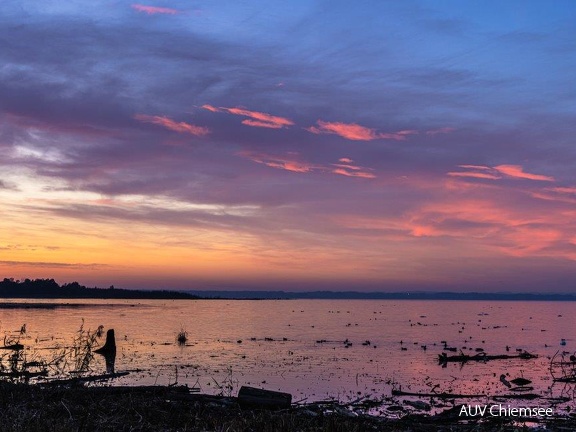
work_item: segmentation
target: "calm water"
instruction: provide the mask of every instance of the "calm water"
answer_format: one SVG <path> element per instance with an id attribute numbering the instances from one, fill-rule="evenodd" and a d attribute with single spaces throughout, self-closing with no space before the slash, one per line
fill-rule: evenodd
<path id="1" fill-rule="evenodd" d="M 219 393 L 227 385 L 232 385 L 234 393 L 244 384 L 293 393 L 293 400 L 321 400 L 333 397 L 346 401 L 367 394 L 375 396 L 389 395 L 392 387 L 415 392 L 440 392 L 501 394 L 510 392 L 499 380 L 500 374 L 509 373 L 509 380 L 523 375 L 533 381 L 534 392 L 552 397 L 573 393 L 573 388 L 553 383 L 549 370 L 549 358 L 559 350 L 576 351 L 576 303 L 553 302 L 411 301 L 337 300 L 228 301 L 224 300 L 176 301 L 132 301 L 66 300 L 65 303 L 88 306 L 47 309 L 0 309 L 0 336 L 12 335 L 26 323 L 27 335 L 20 341 L 26 345 L 28 358 L 50 359 L 56 348 L 69 346 L 84 318 L 85 328 L 95 329 L 100 325 L 115 329 L 118 348 L 116 371 L 131 371 L 129 375 L 118 380 L 117 384 L 186 384 L 199 387 L 205 393 Z M 477 348 L 483 348 L 487 354 L 516 354 L 516 348 L 540 355 L 534 360 L 507 359 L 484 363 L 448 364 L 446 368 L 439 367 L 437 358 L 443 347 L 442 340 L 468 354 L 475 354 Z M 188 343 L 183 348 L 176 343 L 176 336 L 181 327 L 188 332 Z M 104 373 L 104 360 L 97 356 L 93 364 L 93 372 Z M 39 302 L 61 304 L 61 300 L 9 300 L 4 303 Z"/>

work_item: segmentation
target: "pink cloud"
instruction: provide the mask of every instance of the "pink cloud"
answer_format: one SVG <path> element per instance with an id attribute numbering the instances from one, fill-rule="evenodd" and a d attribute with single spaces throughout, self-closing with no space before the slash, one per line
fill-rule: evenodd
<path id="1" fill-rule="evenodd" d="M 516 165 L 500 165 L 493 168 L 501 173 L 511 177 L 525 179 L 540 181 L 554 181 L 554 178 L 552 177 L 541 175 L 528 173 L 524 172 L 522 166 Z"/>
<path id="2" fill-rule="evenodd" d="M 309 163 L 298 160 L 298 154 L 290 154 L 283 156 L 279 156 L 248 152 L 243 152 L 241 155 L 257 163 L 263 164 L 270 167 L 294 172 L 303 173 L 310 172 L 317 167 Z"/>
<path id="3" fill-rule="evenodd" d="M 515 202 L 509 199 L 510 190 L 500 194 L 480 192 L 482 197 L 474 197 L 473 191 L 466 191 L 466 194 L 451 194 L 435 202 L 428 203 L 404 215 L 404 227 L 413 237 L 441 237 L 445 239 L 452 239 L 475 246 L 479 250 L 493 250 L 512 256 L 550 256 L 576 259 L 576 254 L 570 252 L 565 248 L 566 239 L 575 238 L 576 226 L 570 222 L 573 207 L 560 203 L 554 204 L 550 211 L 542 211 L 542 207 L 517 207 Z"/>
<path id="4" fill-rule="evenodd" d="M 405 140 L 408 135 L 416 134 L 419 132 L 412 130 L 404 130 L 393 133 L 379 133 L 374 129 L 368 128 L 354 123 L 328 122 L 318 120 L 317 125 L 305 129 L 314 134 L 335 134 L 350 140 L 355 140 L 368 141 L 380 139 Z"/>
<path id="5" fill-rule="evenodd" d="M 545 200 L 552 201 L 562 202 L 567 203 L 576 204 L 576 199 L 571 197 L 564 194 L 557 194 L 541 192 L 532 192 L 531 195 L 532 197 Z"/>
<path id="6" fill-rule="evenodd" d="M 221 111 L 217 108 L 211 105 L 207 104 L 206 104 L 202 106 L 202 108 L 212 112 L 219 112 Z"/>
<path id="7" fill-rule="evenodd" d="M 524 172 L 522 166 L 518 165 L 500 165 L 492 168 L 490 167 L 478 165 L 459 165 L 460 168 L 468 169 L 473 171 L 455 172 L 448 172 L 447 175 L 454 177 L 465 177 L 487 179 L 496 180 L 501 179 L 503 174 L 504 175 L 515 178 L 544 181 L 555 181 L 553 177 L 528 173 Z"/>
<path id="8" fill-rule="evenodd" d="M 242 121 L 242 124 L 254 127 L 261 127 L 278 129 L 294 125 L 294 122 L 290 119 L 261 112 L 248 110 L 243 108 L 237 107 L 230 108 L 224 107 L 216 107 L 206 104 L 201 107 L 212 112 L 227 112 L 234 115 L 248 117 L 248 119 Z"/>
<path id="9" fill-rule="evenodd" d="M 370 169 L 352 165 L 346 163 L 342 164 L 331 164 L 331 166 L 314 164 L 300 160 L 298 153 L 290 153 L 282 156 L 259 153 L 248 152 L 244 152 L 239 154 L 257 163 L 263 164 L 270 167 L 299 173 L 322 172 L 335 174 L 349 177 L 370 178 L 377 178 Z M 351 159 L 343 158 L 344 159 L 353 162 Z"/>
<path id="10" fill-rule="evenodd" d="M 442 127 L 444 128 L 433 129 L 435 130 L 430 130 L 426 131 L 426 135 L 431 136 L 433 136 L 439 134 L 447 134 L 452 132 L 455 131 L 455 128 L 449 127 Z"/>
<path id="11" fill-rule="evenodd" d="M 359 166 L 348 164 L 332 164 L 332 166 L 348 169 L 355 170 L 361 170 L 365 168 L 363 168 Z"/>
<path id="12" fill-rule="evenodd" d="M 131 7 L 137 11 L 146 13 L 150 15 L 157 14 L 165 14 L 174 15 L 182 12 L 177 10 L 169 8 L 152 6 L 148 6 L 139 4 L 132 4 Z"/>
<path id="13" fill-rule="evenodd" d="M 475 165 L 458 165 L 458 167 L 468 169 L 487 170 L 491 170 L 493 169 L 487 166 Z"/>
<path id="14" fill-rule="evenodd" d="M 205 127 L 193 125 L 185 122 L 177 122 L 164 116 L 153 116 L 142 114 L 137 114 L 133 116 L 137 120 L 142 122 L 155 124 L 163 127 L 167 129 L 181 133 L 185 133 L 197 136 L 203 136 L 209 134 L 210 130 Z"/>
<path id="15" fill-rule="evenodd" d="M 563 202 L 572 204 L 576 203 L 576 187 L 554 187 L 552 188 L 546 188 L 542 191 L 537 191 L 530 194 L 534 197 L 545 200 Z"/>
<path id="16" fill-rule="evenodd" d="M 372 173 L 364 171 L 349 171 L 345 169 L 341 168 L 338 168 L 331 171 L 332 173 L 345 176 L 352 177 L 368 178 L 372 179 L 377 177 Z M 354 169 L 360 169 L 358 168 L 351 168 Z"/>
<path id="17" fill-rule="evenodd" d="M 272 123 L 259 121 L 255 120 L 246 119 L 241 122 L 241 123 L 245 125 L 256 127 L 260 127 L 276 129 L 282 128 L 283 126 L 277 123 Z"/>
<path id="18" fill-rule="evenodd" d="M 349 158 L 340 158 L 338 164 L 330 164 L 337 168 L 330 171 L 335 174 L 351 177 L 372 178 L 376 178 L 371 169 L 362 167 L 357 165 L 351 165 L 354 161 Z"/>
<path id="19" fill-rule="evenodd" d="M 538 254 L 550 254 L 545 250 L 554 246 L 562 237 L 562 231 L 558 229 L 544 227 L 518 226 L 505 235 L 505 239 L 511 244 L 500 248 L 507 254 L 520 257 Z"/>
<path id="20" fill-rule="evenodd" d="M 467 177 L 474 178 L 489 179 L 494 180 L 501 179 L 501 177 L 492 174 L 480 172 L 448 172 L 447 175 L 455 177 Z"/>
<path id="21" fill-rule="evenodd" d="M 555 192 L 569 194 L 576 194 L 576 187 L 554 187 L 556 188 L 552 188 L 548 189 L 551 190 Z"/>

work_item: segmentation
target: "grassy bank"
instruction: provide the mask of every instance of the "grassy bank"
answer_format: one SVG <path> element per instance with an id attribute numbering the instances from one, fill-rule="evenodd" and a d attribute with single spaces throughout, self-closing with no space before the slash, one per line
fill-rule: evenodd
<path id="1" fill-rule="evenodd" d="M 156 387 L 128 387 L 38 386 L 18 384 L 0 383 L 0 423 L 2 432 L 51 431 L 55 432 L 74 431 L 256 431 L 268 432 L 297 431 L 353 432 L 373 431 L 518 431 L 531 429 L 523 425 L 515 425 L 506 419 L 473 421 L 467 424 L 460 424 L 453 412 L 435 416 L 409 415 L 399 419 L 358 415 L 337 405 L 330 406 L 314 404 L 295 407 L 280 411 L 270 411 L 254 409 L 241 409 L 235 398 L 230 398 L 191 394 L 184 388 Z M 563 418 L 538 426 L 547 430 L 576 430 L 576 422 Z"/>

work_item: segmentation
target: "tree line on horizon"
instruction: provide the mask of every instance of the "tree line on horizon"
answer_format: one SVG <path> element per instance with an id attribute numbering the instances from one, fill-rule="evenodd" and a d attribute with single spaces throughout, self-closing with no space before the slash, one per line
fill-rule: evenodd
<path id="1" fill-rule="evenodd" d="M 121 289 L 115 288 L 113 285 L 108 288 L 89 288 L 76 282 L 67 283 L 60 285 L 53 279 L 33 279 L 16 280 L 13 278 L 4 278 L 0 283 L 0 297 L 11 298 L 83 298 L 106 299 L 192 299 L 200 297 L 191 294 L 180 292 L 164 290 L 154 290 L 150 291 Z"/>

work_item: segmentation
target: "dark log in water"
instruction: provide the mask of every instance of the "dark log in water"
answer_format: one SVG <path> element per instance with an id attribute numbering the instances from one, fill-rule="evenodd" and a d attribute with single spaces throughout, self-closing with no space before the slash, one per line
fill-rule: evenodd
<path id="1" fill-rule="evenodd" d="M 538 357 L 537 355 L 526 352 L 523 352 L 517 355 L 488 355 L 484 353 L 479 353 L 473 356 L 462 354 L 453 356 L 449 356 L 444 353 L 438 354 L 438 361 L 440 365 L 445 364 L 449 362 L 454 362 L 463 363 L 473 361 L 485 362 L 488 361 L 504 359 L 512 359 L 516 358 L 523 359 L 533 359 Z"/>
<path id="2" fill-rule="evenodd" d="M 241 407 L 245 408 L 256 407 L 274 409 L 290 408 L 292 399 L 292 394 L 261 389 L 246 386 L 242 386 L 239 391 L 238 396 L 238 401 Z"/>

